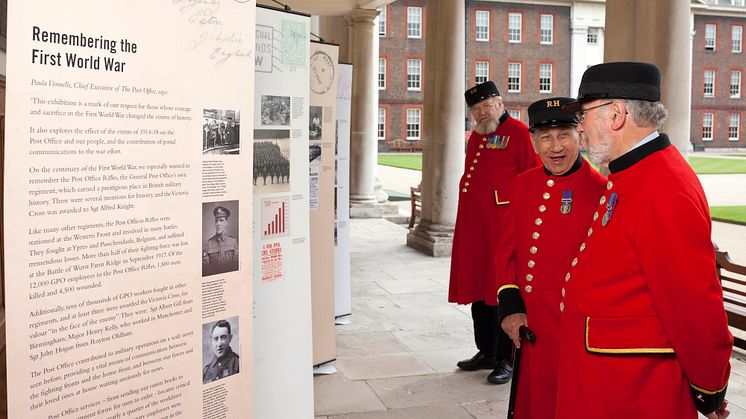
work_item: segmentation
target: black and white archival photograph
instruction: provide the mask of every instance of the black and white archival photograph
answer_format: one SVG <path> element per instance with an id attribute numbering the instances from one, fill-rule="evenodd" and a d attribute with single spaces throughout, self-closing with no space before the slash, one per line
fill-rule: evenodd
<path id="1" fill-rule="evenodd" d="M 202 129 L 203 139 L 203 154 L 207 155 L 222 154 L 227 154 L 232 155 L 240 153 L 240 143 L 239 139 L 240 127 L 240 112 L 236 110 L 210 109 L 203 109 L 203 125 Z"/>
<path id="2" fill-rule="evenodd" d="M 290 190 L 290 163 L 289 159 L 290 145 L 290 130 L 255 130 L 253 146 L 253 194 L 263 194 L 279 192 L 286 192 Z"/>
<path id="3" fill-rule="evenodd" d="M 261 122 L 262 126 L 290 126 L 290 96 L 261 95 Z"/>
<path id="4" fill-rule="evenodd" d="M 222 319 L 212 322 L 206 323 L 202 325 L 202 348 L 203 384 L 205 384 L 231 376 L 240 372 L 240 366 L 239 355 L 240 351 L 239 338 L 239 320 L 238 316 Z"/>
<path id="5" fill-rule="evenodd" d="M 309 106 L 309 139 L 312 141 L 316 141 L 321 140 L 322 133 L 322 129 L 323 109 L 321 106 Z"/>
<path id="6" fill-rule="evenodd" d="M 320 163 L 321 161 L 321 155 L 322 153 L 321 144 L 309 144 L 309 163 Z"/>
<path id="7" fill-rule="evenodd" d="M 238 217 L 239 201 L 230 201 L 208 202 L 202 204 L 202 240 L 203 244 L 202 257 L 202 276 L 204 277 L 221 273 L 236 271 L 239 269 L 239 221 Z"/>

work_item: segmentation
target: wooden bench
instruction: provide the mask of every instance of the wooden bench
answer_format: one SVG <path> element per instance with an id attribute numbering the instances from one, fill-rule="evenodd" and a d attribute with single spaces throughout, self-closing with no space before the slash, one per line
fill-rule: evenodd
<path id="1" fill-rule="evenodd" d="M 388 151 L 397 152 L 411 152 L 422 151 L 421 141 L 417 140 L 406 140 L 399 138 L 386 142 Z"/>
<path id="2" fill-rule="evenodd" d="M 734 328 L 746 332 L 746 267 L 733 262 L 727 252 L 721 250 L 715 245 L 717 269 L 723 291 L 723 299 L 729 325 Z M 746 350 L 746 340 L 739 337 L 734 336 L 734 346 Z"/>
<path id="3" fill-rule="evenodd" d="M 411 212 L 408 229 L 413 229 L 416 218 L 421 216 L 421 184 L 416 187 L 410 187 L 410 192 Z"/>

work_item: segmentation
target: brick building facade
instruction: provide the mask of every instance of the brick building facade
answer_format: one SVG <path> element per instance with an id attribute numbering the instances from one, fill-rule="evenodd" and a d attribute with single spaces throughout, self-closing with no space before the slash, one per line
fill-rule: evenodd
<path id="1" fill-rule="evenodd" d="M 692 85 L 692 106 L 690 136 L 693 146 L 697 149 L 704 148 L 727 148 L 746 147 L 744 132 L 746 125 L 746 95 L 743 90 L 746 73 L 746 54 L 743 43 L 744 31 L 746 27 L 746 10 L 726 16 L 694 14 L 694 23 Z"/>
<path id="2" fill-rule="evenodd" d="M 465 0 L 466 30 L 466 50 L 464 90 L 480 81 L 491 79 L 496 82 L 510 113 L 527 123 L 526 108 L 530 103 L 543 97 L 576 95 L 571 90 L 570 62 L 588 51 L 571 51 L 573 13 L 571 1 L 565 6 L 553 2 L 528 4 L 489 0 Z M 722 148 L 745 147 L 744 132 L 746 128 L 746 95 L 743 91 L 746 77 L 746 57 L 743 42 L 746 14 L 745 0 L 709 0 L 693 2 L 694 34 L 692 56 L 692 100 L 690 141 L 697 148 Z M 422 133 L 426 12 L 425 0 L 399 0 L 381 9 L 379 24 L 380 39 L 378 136 L 380 150 L 419 150 Z M 603 28 L 588 28 L 586 50 L 603 37 Z M 464 110 L 465 130 L 469 130 L 468 115 Z"/>

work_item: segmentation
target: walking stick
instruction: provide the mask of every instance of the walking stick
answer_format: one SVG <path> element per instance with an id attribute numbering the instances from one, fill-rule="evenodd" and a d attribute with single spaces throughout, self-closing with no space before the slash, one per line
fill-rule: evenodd
<path id="1" fill-rule="evenodd" d="M 513 419 L 514 415 L 516 394 L 517 392 L 518 375 L 519 371 L 521 348 L 515 348 L 513 363 L 513 375 L 511 384 L 507 419 Z M 519 337 L 533 344 L 536 340 L 536 335 L 527 326 L 519 326 Z"/>

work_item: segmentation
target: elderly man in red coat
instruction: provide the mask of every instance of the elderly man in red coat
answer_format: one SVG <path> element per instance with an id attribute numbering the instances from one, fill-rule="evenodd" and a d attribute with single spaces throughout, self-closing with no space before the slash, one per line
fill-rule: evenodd
<path id="1" fill-rule="evenodd" d="M 505 229 L 504 217 L 512 197 L 512 185 L 516 176 L 526 170 L 538 165 L 538 159 L 532 147 L 527 127 L 519 121 L 509 116 L 505 109 L 497 88 L 491 80 L 465 91 L 465 97 L 473 122 L 473 130 L 467 144 L 465 170 L 460 182 L 459 202 L 453 242 L 449 294 L 449 302 L 461 304 L 471 304 L 475 341 L 478 351 L 472 358 L 458 362 L 457 366 L 464 370 L 493 369 L 488 376 L 489 383 L 500 384 L 508 382 L 512 375 L 511 344 L 509 339 L 500 328 L 497 316 L 497 286 L 493 256 L 499 238 Z"/>
<path id="2" fill-rule="evenodd" d="M 640 62 L 612 62 L 589 67 L 582 77 L 577 101 L 564 106 L 565 110 L 578 113 L 578 131 L 587 136 L 590 161 L 609 170 L 607 188 L 600 197 L 585 238 L 568 269 L 562 300 L 555 309 L 561 314 L 557 408 L 556 418 L 662 418 L 697 419 L 697 409 L 709 419 L 720 419 L 728 416 L 724 398 L 730 370 L 729 362 L 733 340 L 729 331 L 716 269 L 708 204 L 697 177 L 666 135 L 657 131 L 668 113 L 660 102 L 660 72 L 654 65 Z"/>
<path id="3" fill-rule="evenodd" d="M 506 222 L 508 229 L 501 238 L 496 257 L 497 267 L 505 272 L 498 277 L 499 314 L 502 326 L 518 348 L 522 347 L 518 332 L 521 325 L 528 325 L 537 335 L 535 343 L 523 345 L 520 369 L 516 378 L 518 382 L 514 418 L 519 419 L 545 419 L 554 417 L 557 381 L 560 315 L 557 311 L 564 289 L 566 271 L 584 238 L 598 199 L 606 188 L 606 179 L 595 170 L 580 156 L 580 138 L 576 128 L 578 122 L 575 114 L 562 111 L 562 106 L 574 99 L 559 97 L 539 100 L 527 107 L 533 144 L 543 164 L 516 177 L 513 197 Z"/>

